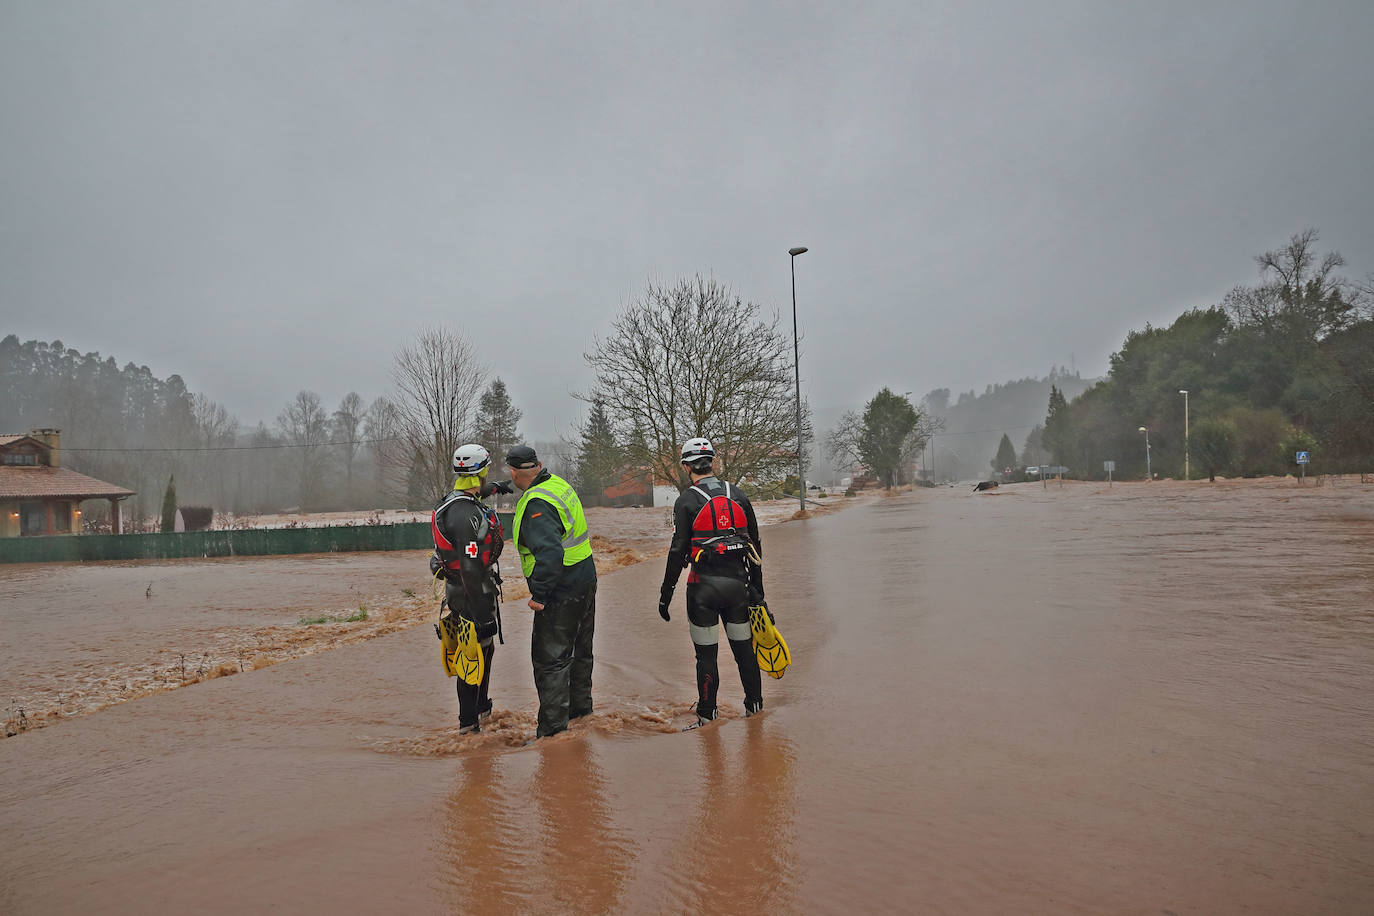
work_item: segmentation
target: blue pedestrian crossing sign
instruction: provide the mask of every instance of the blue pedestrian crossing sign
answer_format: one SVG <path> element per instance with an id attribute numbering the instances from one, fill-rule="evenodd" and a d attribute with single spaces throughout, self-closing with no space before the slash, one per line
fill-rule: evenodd
<path id="1" fill-rule="evenodd" d="M 1296 451 L 1296 464 L 1303 465 L 1310 463 L 1310 455 L 1309 451 Z"/>

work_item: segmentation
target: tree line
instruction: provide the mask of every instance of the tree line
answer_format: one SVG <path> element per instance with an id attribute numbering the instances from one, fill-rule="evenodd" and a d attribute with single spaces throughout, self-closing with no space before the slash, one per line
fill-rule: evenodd
<path id="1" fill-rule="evenodd" d="M 331 410 L 313 390 L 301 390 L 282 407 L 274 423 L 247 428 L 222 405 L 188 389 L 179 374 L 160 380 L 148 368 L 52 343 L 7 337 L 0 344 L 0 431 L 24 432 L 32 426 L 63 429 L 63 465 L 136 491 L 126 506 L 130 524 L 154 526 L 161 513 L 160 498 L 174 477 L 179 501 L 235 514 L 392 507 L 427 508 L 449 491 L 452 451 L 473 440 L 490 449 L 497 477 L 507 448 L 519 441 L 521 413 L 504 382 L 479 361 L 474 342 L 448 328 L 429 328 L 398 349 L 391 368 L 391 390 L 369 401 L 351 391 Z M 778 317 L 714 280 L 697 277 L 668 285 L 650 284 L 643 296 L 626 305 L 608 334 L 583 356 L 596 375 L 592 391 L 575 394 L 589 409 L 544 462 L 562 466 L 591 506 L 604 502 L 604 491 L 628 480 L 644 489 L 656 483 L 685 484 L 677 452 L 685 439 L 705 434 L 717 445 L 719 473 L 758 484 L 781 478 L 810 439 L 809 409 L 804 404 L 800 441 L 792 388 L 792 348 Z"/>
<path id="2" fill-rule="evenodd" d="M 283 406 L 274 423 L 246 427 L 223 406 L 202 394 L 189 392 L 179 374 L 159 380 L 147 366 L 123 365 L 97 352 L 81 353 L 61 342 L 21 341 L 11 333 L 0 342 L 0 431 L 22 433 L 33 427 L 56 427 L 63 431 L 62 462 L 65 467 L 135 490 L 125 509 L 131 528 L 153 523 L 161 514 L 160 498 L 173 478 L 180 503 L 240 514 L 290 510 L 315 511 L 393 506 L 426 507 L 443 487 L 433 482 L 434 462 L 417 460 L 435 440 L 415 422 L 419 410 L 393 393 L 367 401 L 356 392 L 348 392 L 331 411 L 314 391 L 302 390 Z M 480 439 L 500 455 L 518 436 L 519 413 L 500 377 L 489 381 L 476 364 L 477 384 L 462 433 Z M 101 516 L 103 508 L 93 503 L 89 516 Z M 398 353 L 397 374 L 407 365 Z M 400 351 L 412 355 L 420 342 Z"/>
<path id="3" fill-rule="evenodd" d="M 1339 252 L 1320 252 L 1316 229 L 1293 234 L 1285 245 L 1256 256 L 1259 282 L 1235 287 L 1217 305 L 1186 311 L 1167 328 L 1146 327 L 1128 335 L 1120 351 L 1111 355 L 1108 376 L 1072 401 L 1053 388 L 1041 437 L 1044 448 L 1078 477 L 1102 478 L 1104 460 L 1116 460 L 1116 476 L 1144 476 L 1147 433 L 1154 473 L 1182 477 L 1185 463 L 1185 427 L 1191 474 L 1254 476 L 1295 472 L 1295 451 L 1310 451 L 1313 471 L 1352 472 L 1374 469 L 1374 282 L 1353 282 L 1339 272 L 1345 262 Z"/>

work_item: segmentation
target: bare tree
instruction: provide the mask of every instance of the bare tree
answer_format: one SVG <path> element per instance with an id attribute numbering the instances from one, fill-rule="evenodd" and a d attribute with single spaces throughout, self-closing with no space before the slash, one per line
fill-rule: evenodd
<path id="1" fill-rule="evenodd" d="M 401 434 L 405 437 L 416 465 L 413 472 L 436 499 L 447 490 L 451 474 L 451 453 L 472 435 L 478 398 L 486 382 L 487 369 L 478 362 L 475 348 L 462 336 L 446 328 L 430 328 L 422 332 L 413 343 L 403 346 L 396 354 L 392 371 Z"/>
<path id="2" fill-rule="evenodd" d="M 324 446 L 329 440 L 328 416 L 322 406 L 318 394 L 303 389 L 281 412 L 277 422 L 286 444 L 295 447 L 301 509 L 314 508 L 321 494 L 324 465 Z"/>
<path id="3" fill-rule="evenodd" d="M 792 346 L 775 313 L 766 321 L 758 305 L 741 299 L 716 281 L 698 276 L 667 287 L 650 283 L 643 298 L 625 307 L 607 340 L 597 339 L 594 351 L 584 356 L 597 375 L 596 389 L 583 400 L 601 400 L 632 462 L 651 468 L 656 479 L 686 486 L 677 451 L 686 437 L 709 436 L 717 448 L 717 472 L 732 478 L 779 479 L 796 461 L 798 444 L 792 370 Z"/>
<path id="4" fill-rule="evenodd" d="M 1366 275 L 1364 281 L 1352 283 L 1352 294 L 1351 298 L 1358 316 L 1362 320 L 1374 320 L 1374 273 Z"/>
<path id="5" fill-rule="evenodd" d="M 1261 284 L 1251 287 L 1239 286 L 1226 295 L 1223 306 L 1241 324 L 1255 325 L 1266 331 L 1281 330 L 1300 339 L 1317 340 L 1359 318 L 1364 302 L 1363 291 L 1336 271 L 1345 264 L 1344 256 L 1334 251 L 1321 256 L 1316 248 L 1319 236 L 1317 230 L 1310 228 L 1292 236 L 1285 246 L 1254 256 L 1261 275 Z"/>
<path id="6" fill-rule="evenodd" d="M 363 400 L 356 392 L 350 392 L 344 396 L 332 417 L 332 433 L 339 447 L 345 462 L 347 491 L 351 496 L 353 464 L 360 444 L 357 440 L 359 429 L 363 421 Z"/>
<path id="7" fill-rule="evenodd" d="M 233 453 L 226 450 L 236 442 L 240 422 L 230 414 L 225 407 L 202 394 L 194 394 L 192 401 L 192 410 L 195 432 L 195 445 L 205 451 L 192 454 L 189 463 L 193 469 L 191 479 L 195 484 L 195 495 L 207 494 L 212 497 L 214 505 L 223 510 L 230 508 L 229 483 L 232 479 Z"/>
<path id="8" fill-rule="evenodd" d="M 407 464 L 408 446 L 401 433 L 401 419 L 399 410 L 393 401 L 383 396 L 374 400 L 368 408 L 364 420 L 364 431 L 376 469 L 377 497 L 384 499 L 399 497 L 404 494 L 404 482 L 389 479 L 388 474 L 402 468 Z"/>

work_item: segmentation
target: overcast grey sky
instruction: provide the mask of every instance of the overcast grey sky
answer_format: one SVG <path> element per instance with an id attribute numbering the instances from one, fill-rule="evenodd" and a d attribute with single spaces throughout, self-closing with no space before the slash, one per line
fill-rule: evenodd
<path id="1" fill-rule="evenodd" d="M 1129 329 L 1164 323 L 1254 277 L 1253 255 L 1312 225 L 1358 276 L 1374 270 L 1374 3 L 723 4 L 526 4 L 0 0 L 0 334 L 53 340 L 180 375 L 249 423 L 268 420 L 302 387 L 318 391 L 331 410 L 349 389 L 369 400 L 386 390 L 392 353 L 425 325 L 444 323 L 472 334 L 525 413 L 524 433 L 538 439 L 564 432 L 583 407 L 568 395 L 591 382 L 581 355 L 647 281 L 708 272 L 791 320 L 787 248 L 811 246 L 796 262 L 804 391 L 817 408 L 857 408 L 877 390 L 969 389 L 1074 363 L 1084 375 L 1100 374 Z"/>

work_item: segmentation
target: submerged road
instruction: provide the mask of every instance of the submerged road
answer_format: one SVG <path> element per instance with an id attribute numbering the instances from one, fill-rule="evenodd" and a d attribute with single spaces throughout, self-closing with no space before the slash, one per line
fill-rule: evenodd
<path id="1" fill-rule="evenodd" d="M 315 911 L 601 913 L 777 912 L 1339 913 L 1374 912 L 1374 487 L 1298 488 L 1292 482 L 1217 486 L 1190 484 L 1015 486 L 976 496 L 966 488 L 924 491 L 765 531 L 767 592 L 796 659 L 784 680 L 765 680 L 766 713 L 744 720 L 737 675 L 722 651 L 724 720 L 686 733 L 694 669 L 680 595 L 668 624 L 656 617 L 658 560 L 603 577 L 599 597 L 595 715 L 565 735 L 524 747 L 535 709 L 528 659 L 529 612 L 518 602 L 505 606 L 506 644 L 496 654 L 492 692 L 498 712 L 482 737 L 458 739 L 452 683 L 441 674 L 436 641 L 427 626 L 135 701 L 0 742 L 0 912 Z"/>

